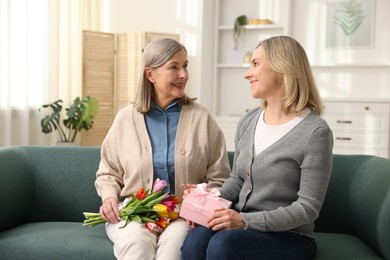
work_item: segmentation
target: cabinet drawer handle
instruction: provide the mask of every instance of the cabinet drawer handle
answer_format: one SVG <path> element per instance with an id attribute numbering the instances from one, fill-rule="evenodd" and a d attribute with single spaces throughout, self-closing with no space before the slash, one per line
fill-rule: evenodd
<path id="1" fill-rule="evenodd" d="M 335 122 L 342 124 L 352 124 L 352 121 L 350 120 L 338 120 Z"/>
<path id="2" fill-rule="evenodd" d="M 336 140 L 349 141 L 351 141 L 353 139 L 349 137 L 336 137 Z"/>

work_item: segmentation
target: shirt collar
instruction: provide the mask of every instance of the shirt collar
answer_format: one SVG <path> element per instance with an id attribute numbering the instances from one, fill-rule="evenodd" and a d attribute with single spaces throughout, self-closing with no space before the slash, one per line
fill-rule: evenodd
<path id="1" fill-rule="evenodd" d="M 168 107 L 164 109 L 164 110 L 159 107 L 153 100 L 151 103 L 151 107 L 156 110 L 161 111 L 167 111 L 179 105 L 179 99 L 175 99 L 171 104 L 167 106 Z"/>

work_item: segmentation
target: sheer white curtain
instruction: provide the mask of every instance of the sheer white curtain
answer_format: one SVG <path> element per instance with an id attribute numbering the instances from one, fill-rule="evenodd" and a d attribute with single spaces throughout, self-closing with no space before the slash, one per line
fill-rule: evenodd
<path id="1" fill-rule="evenodd" d="M 37 119 L 37 107 L 42 103 L 44 93 L 47 88 L 45 79 L 47 64 L 46 65 L 47 33 L 44 25 L 47 24 L 46 16 L 47 8 L 44 0 L 31 1 L 25 0 L 0 0 L 0 57 L 1 61 L 0 66 L 0 146 L 16 144 L 28 144 L 42 141 L 42 135 L 35 135 L 39 131 L 39 122 Z"/>
<path id="2" fill-rule="evenodd" d="M 82 68 L 81 53 L 82 49 L 81 38 L 83 29 L 92 30 L 100 30 L 102 23 L 102 0 L 0 0 L 0 142 L 0 146 L 21 145 L 36 145 L 53 144 L 56 140 L 56 134 L 46 135 L 41 133 L 40 120 L 43 115 L 37 109 L 43 104 L 51 102 L 61 98 L 66 104 L 82 93 L 81 86 Z"/>

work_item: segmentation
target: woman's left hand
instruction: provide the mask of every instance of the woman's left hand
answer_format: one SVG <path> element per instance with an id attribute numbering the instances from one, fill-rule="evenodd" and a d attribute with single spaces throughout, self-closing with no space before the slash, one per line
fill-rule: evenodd
<path id="1" fill-rule="evenodd" d="M 224 230 L 225 229 L 244 229 L 246 225 L 240 213 L 237 212 L 231 209 L 217 209 L 210 217 L 208 221 L 208 227 L 214 231 Z"/>
<path id="2" fill-rule="evenodd" d="M 182 199 L 184 200 L 190 193 L 191 188 L 196 188 L 196 184 L 183 184 L 182 183 L 181 188 L 185 188 L 183 192 L 183 196 Z M 195 228 L 196 224 L 196 223 L 189 220 L 185 219 L 187 223 L 191 228 Z"/>

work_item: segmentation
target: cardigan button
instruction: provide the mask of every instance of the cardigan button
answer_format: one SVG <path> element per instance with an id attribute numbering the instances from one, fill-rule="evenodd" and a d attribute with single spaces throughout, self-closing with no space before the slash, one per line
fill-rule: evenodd
<path id="1" fill-rule="evenodd" d="M 183 148 L 180 148 L 179 150 L 180 154 L 184 155 L 186 152 L 187 151 Z"/>

